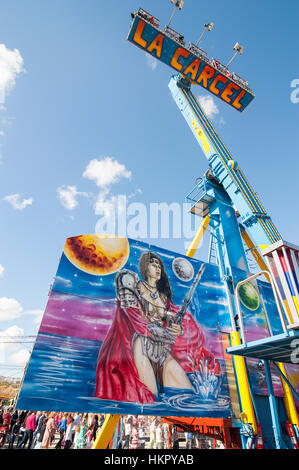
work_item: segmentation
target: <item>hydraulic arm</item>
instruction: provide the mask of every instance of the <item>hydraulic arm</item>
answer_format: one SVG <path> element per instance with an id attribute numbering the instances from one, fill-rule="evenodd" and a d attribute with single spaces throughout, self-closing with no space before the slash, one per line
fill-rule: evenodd
<path id="1" fill-rule="evenodd" d="M 178 76 L 174 76 L 169 83 L 169 87 L 176 103 L 201 147 L 207 159 L 214 176 L 222 185 L 229 196 L 236 209 L 240 215 L 241 223 L 251 232 L 256 244 L 262 249 L 282 238 L 266 211 L 261 202 L 236 162 L 233 158 L 209 120 L 195 97 L 190 89 L 191 82 Z"/>

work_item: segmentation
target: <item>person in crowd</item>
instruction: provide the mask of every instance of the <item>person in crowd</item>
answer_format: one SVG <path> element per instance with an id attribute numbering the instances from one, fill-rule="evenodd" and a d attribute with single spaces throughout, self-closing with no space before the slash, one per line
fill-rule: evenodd
<path id="1" fill-rule="evenodd" d="M 28 447 L 26 448 L 30 449 L 32 444 L 33 438 L 33 434 L 35 430 L 36 413 L 34 411 L 30 411 L 28 416 L 25 422 L 25 432 L 21 441 L 17 446 L 18 449 L 26 446 L 28 440 Z"/>
<path id="2" fill-rule="evenodd" d="M 22 410 L 19 417 L 21 427 L 24 422 L 27 415 L 27 412 L 23 410 Z"/>
<path id="3" fill-rule="evenodd" d="M 201 442 L 201 448 L 204 449 L 208 449 L 210 448 L 210 444 L 209 439 L 205 438 L 203 438 Z"/>
<path id="4" fill-rule="evenodd" d="M 24 435 L 26 428 L 25 430 L 25 425 L 23 421 L 22 425 L 20 421 L 20 428 L 19 432 L 17 436 L 17 442 L 16 447 L 17 449 L 19 444 L 22 440 Z"/>
<path id="5" fill-rule="evenodd" d="M 20 429 L 20 423 L 18 418 L 17 420 L 13 425 L 11 428 L 10 433 L 9 448 L 13 448 L 15 440 L 19 433 Z"/>
<path id="6" fill-rule="evenodd" d="M 90 449 L 92 446 L 93 427 L 93 419 L 88 426 L 87 424 L 86 437 L 86 448 Z"/>
<path id="7" fill-rule="evenodd" d="M 3 418 L 3 422 L 1 427 L 0 428 L 0 448 L 4 446 L 5 443 L 8 436 L 9 430 L 9 419 L 7 418 Z"/>
<path id="8" fill-rule="evenodd" d="M 43 439 L 42 442 L 42 448 L 44 449 L 48 449 L 54 437 L 56 431 L 55 420 L 54 422 L 55 413 L 51 412 L 49 416 L 44 433 Z"/>
<path id="9" fill-rule="evenodd" d="M 58 423 L 57 429 L 59 433 L 59 439 L 55 447 L 55 449 L 60 449 L 63 441 L 67 426 L 68 415 L 66 413 L 60 420 Z"/>
<path id="10" fill-rule="evenodd" d="M 141 420 L 139 424 L 138 437 L 138 448 L 141 449 L 145 449 L 145 424 L 143 420 Z"/>
<path id="11" fill-rule="evenodd" d="M 65 437 L 65 442 L 64 449 L 70 449 L 72 445 L 72 439 L 74 424 L 74 418 L 72 417 L 70 417 L 69 423 L 66 430 Z"/>
<path id="12" fill-rule="evenodd" d="M 123 448 L 125 449 L 129 449 L 130 440 L 132 427 L 132 418 L 128 416 L 125 422 L 125 439 Z"/>
<path id="13" fill-rule="evenodd" d="M 132 420 L 132 424 L 135 425 L 137 425 L 138 427 L 139 423 L 138 418 L 135 414 L 135 416 L 133 416 Z"/>
<path id="14" fill-rule="evenodd" d="M 99 420 L 98 415 L 94 415 L 91 425 L 92 427 L 92 440 L 94 441 L 96 438 L 97 433 L 99 426 Z"/>
<path id="15" fill-rule="evenodd" d="M 8 407 L 7 407 L 4 412 L 3 417 L 3 423 L 5 419 L 6 420 L 6 424 L 7 422 L 9 427 L 10 427 L 11 417 L 11 409 Z"/>
<path id="16" fill-rule="evenodd" d="M 134 421 L 136 422 L 133 425 L 132 423 L 132 427 L 130 439 L 130 443 L 129 448 L 132 449 L 137 449 L 138 447 L 138 422 Z"/>
<path id="17" fill-rule="evenodd" d="M 175 425 L 173 428 L 173 449 L 178 449 L 179 447 L 179 435 L 177 429 L 177 428 Z"/>
<path id="18" fill-rule="evenodd" d="M 186 434 L 185 432 L 186 443 L 186 447 L 187 449 L 191 449 L 192 447 L 192 440 L 193 436 L 191 432 L 187 432 Z"/>
<path id="19" fill-rule="evenodd" d="M 11 432 L 12 428 L 18 419 L 18 412 L 16 409 L 12 414 L 10 424 L 10 430 Z"/>
<path id="20" fill-rule="evenodd" d="M 55 413 L 54 418 L 54 422 L 57 430 L 58 424 L 61 418 L 61 414 L 59 413 Z"/>
<path id="21" fill-rule="evenodd" d="M 73 426 L 73 430 L 72 439 L 73 448 L 75 448 L 78 438 L 79 438 L 81 426 L 80 423 L 78 424 Z"/>
<path id="22" fill-rule="evenodd" d="M 99 422 L 99 427 L 103 427 L 102 426 L 105 420 L 105 415 L 103 414 L 101 414 Z"/>
<path id="23" fill-rule="evenodd" d="M 92 446 L 92 442 L 95 440 L 97 432 L 98 426 L 98 416 L 96 415 L 95 414 L 92 418 L 90 423 L 87 429 L 86 438 L 87 436 L 87 448 L 91 448 Z"/>
<path id="24" fill-rule="evenodd" d="M 72 434 L 72 442 L 74 445 L 79 435 L 80 431 L 81 415 L 77 413 L 76 413 L 74 417 L 74 424 Z"/>
<path id="25" fill-rule="evenodd" d="M 168 449 L 169 447 L 168 443 L 169 439 L 169 425 L 166 423 L 162 423 L 162 430 L 164 445 L 164 449 Z"/>
<path id="26" fill-rule="evenodd" d="M 150 449 L 155 449 L 156 447 L 156 422 L 154 418 L 154 416 L 150 425 Z"/>
<path id="27" fill-rule="evenodd" d="M 159 421 L 156 427 L 156 448 L 159 449 L 163 449 L 164 447 L 164 441 L 163 437 L 162 426 L 160 422 Z"/>
<path id="28" fill-rule="evenodd" d="M 34 448 L 35 449 L 41 449 L 42 447 L 42 443 L 48 419 L 44 414 L 42 418 L 40 421 L 39 426 L 40 424 L 39 432 L 37 436 L 36 442 Z"/>
<path id="29" fill-rule="evenodd" d="M 45 412 L 41 412 L 39 416 L 36 420 L 36 429 L 34 433 L 34 435 L 32 447 L 35 448 L 36 443 L 38 440 L 41 430 L 43 424 L 43 420 L 47 417 L 46 416 Z"/>
<path id="30" fill-rule="evenodd" d="M 87 422 L 87 418 L 83 416 L 82 421 L 80 427 L 80 431 L 78 437 L 74 446 L 75 449 L 82 449 L 86 448 L 87 441 L 86 440 Z"/>

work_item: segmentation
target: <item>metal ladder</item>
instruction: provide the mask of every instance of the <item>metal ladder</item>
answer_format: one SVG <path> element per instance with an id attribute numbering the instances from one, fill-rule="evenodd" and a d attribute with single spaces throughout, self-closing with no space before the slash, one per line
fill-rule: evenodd
<path id="1" fill-rule="evenodd" d="M 217 255 L 216 242 L 215 237 L 211 231 L 210 233 L 209 248 L 208 259 L 208 263 L 210 264 L 217 265 Z"/>

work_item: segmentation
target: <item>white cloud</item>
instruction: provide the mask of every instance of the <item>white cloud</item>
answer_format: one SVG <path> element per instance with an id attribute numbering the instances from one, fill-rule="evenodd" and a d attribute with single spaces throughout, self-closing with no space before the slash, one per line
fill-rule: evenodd
<path id="1" fill-rule="evenodd" d="M 34 324 L 35 323 L 40 324 L 44 313 L 45 312 L 41 309 L 33 309 L 31 310 L 27 310 L 23 312 L 23 315 L 31 315 L 36 318 L 33 319 Z"/>
<path id="2" fill-rule="evenodd" d="M 19 318 L 25 315 L 31 315 L 34 317 L 33 322 L 36 323 L 40 323 L 41 319 L 43 315 L 43 309 L 36 309 L 24 310 L 22 305 L 16 299 L 4 297 L 0 297 L 0 321 L 5 321 L 14 320 Z M 9 332 L 11 329 L 6 330 Z"/>
<path id="3" fill-rule="evenodd" d="M 0 321 L 14 320 L 15 319 L 20 318 L 21 314 L 22 314 L 23 308 L 19 302 L 13 298 L 1 297 L 0 300 Z"/>
<path id="4" fill-rule="evenodd" d="M 77 191 L 77 190 L 76 186 L 64 185 L 58 188 L 57 189 L 58 197 L 61 203 L 67 210 L 71 210 L 76 209 L 74 208 L 78 206 L 78 202 L 77 197 L 82 196 L 87 197 L 89 195 L 86 193 Z"/>
<path id="5" fill-rule="evenodd" d="M 111 185 L 116 183 L 122 178 L 131 179 L 131 171 L 127 170 L 125 166 L 114 159 L 110 157 L 106 157 L 101 160 L 96 159 L 92 159 L 87 166 L 82 176 L 89 179 L 95 181 L 96 185 L 101 188 L 106 188 Z"/>
<path id="6" fill-rule="evenodd" d="M 131 199 L 132 199 L 137 195 L 142 193 L 142 190 L 139 188 L 134 192 L 127 195 L 125 194 L 111 195 L 108 198 L 109 190 L 104 190 L 99 193 L 96 199 L 95 205 L 94 207 L 96 215 L 104 215 L 107 217 L 110 215 L 112 210 L 116 214 L 120 214 L 125 212 L 127 203 Z"/>
<path id="7" fill-rule="evenodd" d="M 107 199 L 104 197 L 106 196 L 105 192 L 100 192 L 97 198 L 94 209 L 96 215 L 103 215 L 107 218 L 112 213 L 119 214 L 124 212 L 126 207 L 126 195 L 112 195 Z"/>
<path id="8" fill-rule="evenodd" d="M 24 62 L 22 57 L 18 49 L 10 50 L 3 44 L 0 44 L 0 103 L 3 105 L 8 94 L 14 87 L 16 83 L 16 78 L 20 73 L 24 72 Z"/>
<path id="9" fill-rule="evenodd" d="M 146 57 L 147 65 L 154 71 L 156 69 L 158 62 L 156 58 L 152 56 L 147 54 Z"/>
<path id="10" fill-rule="evenodd" d="M 4 130 L 0 130 L 0 137 L 4 136 L 5 134 Z"/>
<path id="11" fill-rule="evenodd" d="M 21 366 L 25 366 L 30 356 L 30 352 L 27 349 L 23 348 L 18 351 L 17 351 L 10 355 L 9 360 L 9 362 L 13 365 Z"/>
<path id="12" fill-rule="evenodd" d="M 21 200 L 19 194 L 14 194 L 4 197 L 3 201 L 4 200 L 11 204 L 11 205 L 15 210 L 19 210 L 21 211 L 25 209 L 26 207 L 27 206 L 32 204 L 33 200 L 33 198 L 25 199 Z"/>
<path id="13" fill-rule="evenodd" d="M 21 343 L 19 342 L 24 334 L 24 330 L 16 325 L 15 325 L 8 328 L 4 331 L 0 331 L 0 364 L 19 365 L 26 365 L 26 358 L 26 356 L 28 360 L 29 351 L 24 349 Z M 25 350 L 28 353 L 25 356 Z"/>
<path id="14" fill-rule="evenodd" d="M 4 331 L 0 331 L 0 374 L 5 375 L 13 373 L 14 378 L 15 377 L 23 374 L 23 368 L 26 364 L 29 358 L 30 354 L 29 350 L 33 348 L 33 343 L 28 343 L 28 347 L 27 349 L 21 341 L 24 340 L 24 329 L 16 325 L 15 325 L 8 328 Z M 18 370 L 12 368 L 14 365 Z M 11 368 L 7 369 L 6 364 Z"/>
<path id="15" fill-rule="evenodd" d="M 3 266 L 1 264 L 0 266 L 0 278 L 4 277 L 3 276 L 4 270 L 5 270 Z"/>
<path id="16" fill-rule="evenodd" d="M 3 331 L 0 331 L 0 340 L 4 340 L 0 341 L 0 345 L 3 346 L 6 350 L 11 351 L 9 352 L 14 351 L 18 349 L 18 346 L 16 346 L 16 338 L 22 337 L 24 334 L 24 329 L 19 327 L 16 325 L 10 327 Z"/>
<path id="17" fill-rule="evenodd" d="M 142 190 L 139 188 L 137 190 L 127 196 L 128 199 L 132 199 L 133 198 L 137 195 L 140 194 L 142 194 Z"/>
<path id="18" fill-rule="evenodd" d="M 217 115 L 219 114 L 219 110 L 215 102 L 213 97 L 208 95 L 199 95 L 198 100 L 203 110 L 207 116 L 207 117 L 212 119 Z"/>

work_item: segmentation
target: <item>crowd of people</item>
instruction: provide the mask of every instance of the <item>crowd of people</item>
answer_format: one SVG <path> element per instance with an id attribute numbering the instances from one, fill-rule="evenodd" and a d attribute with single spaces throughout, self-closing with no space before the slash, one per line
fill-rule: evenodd
<path id="1" fill-rule="evenodd" d="M 150 449 L 163 449 L 172 448 L 172 433 L 170 432 L 169 425 L 161 422 L 161 418 L 149 416 L 129 416 L 124 419 L 123 431 L 122 435 L 123 439 L 123 448 L 130 449 L 145 449 L 147 441 Z M 149 436 L 149 440 L 145 438 Z"/>
<path id="2" fill-rule="evenodd" d="M 34 411 L 25 411 L 13 410 L 8 407 L 0 410 L 0 447 L 5 447 L 18 449 L 22 448 L 33 449 L 46 449 L 50 448 L 63 449 L 75 448 L 73 449 L 90 448 L 96 438 L 97 433 L 103 424 L 105 417 L 104 415 L 75 413 L 62 413 Z"/>
<path id="3" fill-rule="evenodd" d="M 105 420 L 105 414 L 91 414 L 13 410 L 9 407 L 5 407 L 0 410 L 0 447 L 12 449 L 87 449 L 92 447 Z M 114 436 L 113 448 L 134 449 L 159 449 L 200 448 L 209 447 L 208 441 L 202 436 L 190 433 L 180 433 L 175 425 L 170 425 L 157 416 L 140 416 L 126 415 L 122 419 Z"/>
<path id="4" fill-rule="evenodd" d="M 153 416 L 136 416 L 130 415 L 125 417 L 124 416 L 121 443 L 122 448 L 129 449 L 174 449 L 185 448 L 189 449 L 196 448 L 209 448 L 213 445 L 219 447 L 223 446 L 219 441 L 217 444 L 205 436 L 198 433 L 184 432 L 179 432 L 177 426 L 166 423 L 161 417 Z"/>

